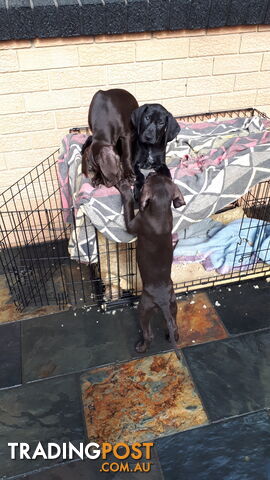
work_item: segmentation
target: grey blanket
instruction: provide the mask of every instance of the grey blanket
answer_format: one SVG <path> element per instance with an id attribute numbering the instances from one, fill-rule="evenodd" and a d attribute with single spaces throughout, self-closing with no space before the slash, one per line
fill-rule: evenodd
<path id="1" fill-rule="evenodd" d="M 178 209 L 173 209 L 173 231 L 176 242 L 179 232 L 193 223 L 203 220 L 243 195 L 254 185 L 270 178 L 270 120 L 256 117 L 242 118 L 220 121 L 214 120 L 207 122 L 192 124 L 180 123 L 181 130 L 177 138 L 168 145 L 166 154 L 173 181 L 178 185 L 184 196 L 186 205 Z M 87 136 L 80 134 L 70 134 L 63 138 L 58 164 L 59 180 L 61 188 L 62 205 L 66 214 L 66 221 L 71 222 L 70 208 L 74 208 L 76 218 L 69 244 L 69 252 L 72 258 L 88 263 L 97 261 L 96 228 L 108 239 L 117 242 L 130 242 L 136 240 L 125 229 L 120 193 L 114 188 L 99 187 L 93 189 L 89 180 L 81 172 L 81 147 Z"/>

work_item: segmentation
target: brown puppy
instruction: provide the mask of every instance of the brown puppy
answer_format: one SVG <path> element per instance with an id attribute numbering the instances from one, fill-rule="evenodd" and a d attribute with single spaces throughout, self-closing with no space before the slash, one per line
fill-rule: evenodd
<path id="1" fill-rule="evenodd" d="M 107 188 L 116 185 L 120 180 L 124 178 L 131 182 L 134 176 L 132 165 L 132 144 L 133 128 L 131 122 L 131 112 L 139 106 L 136 100 L 128 91 L 121 89 L 112 89 L 105 91 L 99 90 L 94 96 L 90 105 L 88 119 L 90 128 L 92 132 L 92 137 L 89 137 L 82 148 L 82 171 L 87 177 L 89 169 L 93 172 L 92 183 L 95 186 L 103 183 Z"/>
<path id="2" fill-rule="evenodd" d="M 127 231 L 137 235 L 137 260 L 143 284 L 143 290 L 139 305 L 139 317 L 143 335 L 143 339 L 136 344 L 136 351 L 142 353 L 148 349 L 153 337 L 150 321 L 150 316 L 155 309 L 160 309 L 166 321 L 170 339 L 179 358 L 176 342 L 179 337 L 176 321 L 177 305 L 171 278 L 171 268 L 173 257 L 172 230 L 173 224 L 172 218 L 171 201 L 176 209 L 185 204 L 184 198 L 178 188 L 169 177 L 160 173 L 151 173 L 147 177 L 141 193 L 140 202 L 140 211 L 134 216 L 133 194 L 127 182 L 123 182 L 117 186 L 121 194 L 124 207 L 124 214 Z"/>

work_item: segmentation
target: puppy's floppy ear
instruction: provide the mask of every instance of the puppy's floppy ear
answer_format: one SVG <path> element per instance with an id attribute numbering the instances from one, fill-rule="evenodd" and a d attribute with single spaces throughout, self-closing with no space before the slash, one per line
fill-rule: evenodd
<path id="1" fill-rule="evenodd" d="M 89 136 L 85 142 L 82 146 L 81 152 L 82 158 L 82 172 L 87 178 L 88 176 L 89 164 L 91 160 L 90 159 L 91 152 L 92 136 Z"/>
<path id="2" fill-rule="evenodd" d="M 139 209 L 142 213 L 148 204 L 151 198 L 151 190 L 148 184 L 146 183 L 145 183 L 141 191 L 139 203 Z"/>
<path id="3" fill-rule="evenodd" d="M 82 155 L 82 172 L 87 178 L 88 176 L 90 162 L 91 148 L 89 147 L 85 149 Z"/>
<path id="4" fill-rule="evenodd" d="M 145 104 L 135 109 L 131 114 L 131 122 L 137 131 L 138 135 L 140 132 L 140 128 L 142 115 L 144 114 L 148 106 L 149 105 Z"/>
<path id="5" fill-rule="evenodd" d="M 168 112 L 167 122 L 167 126 L 165 136 L 165 140 L 166 144 L 171 141 L 176 137 L 180 130 L 180 127 L 178 123 L 171 113 Z"/>
<path id="6" fill-rule="evenodd" d="M 120 158 L 110 145 L 101 147 L 98 155 L 97 162 L 104 178 L 104 182 L 106 187 L 110 187 L 116 185 L 119 181 L 121 177 Z"/>
<path id="7" fill-rule="evenodd" d="M 174 208 L 178 208 L 186 204 L 183 196 L 181 192 L 176 184 L 173 184 L 173 196 L 172 200 L 173 202 Z"/>

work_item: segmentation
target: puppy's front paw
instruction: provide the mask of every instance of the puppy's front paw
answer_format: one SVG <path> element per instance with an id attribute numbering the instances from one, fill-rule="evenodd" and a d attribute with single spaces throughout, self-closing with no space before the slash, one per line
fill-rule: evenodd
<path id="1" fill-rule="evenodd" d="M 134 200 L 137 202 L 139 202 L 140 195 L 140 191 L 141 189 L 137 183 L 136 183 L 134 187 L 133 193 L 134 195 Z"/>
<path id="2" fill-rule="evenodd" d="M 133 172 L 131 170 L 127 175 L 125 172 L 125 178 L 129 183 L 129 185 L 133 185 L 135 181 L 135 177 Z"/>
<path id="3" fill-rule="evenodd" d="M 180 337 L 179 334 L 178 330 L 175 330 L 174 333 L 174 338 L 176 342 L 178 342 Z M 168 331 L 166 331 L 165 336 L 166 340 L 170 342 L 171 342 L 170 335 Z"/>
<path id="4" fill-rule="evenodd" d="M 141 341 L 141 340 L 136 344 L 135 349 L 137 353 L 144 353 L 148 350 L 149 346 L 149 342 Z"/>

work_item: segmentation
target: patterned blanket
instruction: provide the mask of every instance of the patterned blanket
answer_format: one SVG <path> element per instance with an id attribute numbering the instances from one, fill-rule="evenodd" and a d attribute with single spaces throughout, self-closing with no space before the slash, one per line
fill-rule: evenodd
<path id="1" fill-rule="evenodd" d="M 192 124 L 180 122 L 181 130 L 177 138 L 168 144 L 166 156 L 173 180 L 180 188 L 185 198 L 186 205 L 178 209 L 172 208 L 174 241 L 178 240 L 178 232 L 195 222 L 201 221 L 240 197 L 256 184 L 270 178 L 270 120 L 255 116 L 220 121 L 216 120 Z M 131 242 L 136 239 L 125 231 L 120 193 L 113 187 L 109 189 L 103 186 L 91 187 L 90 180 L 81 173 L 81 147 L 87 137 L 82 134 L 68 134 L 63 139 L 58 162 L 58 172 L 62 202 L 66 222 L 73 223 L 73 230 L 69 244 L 70 258 L 88 263 L 97 261 L 96 228 L 108 239 L 117 242 Z"/>

